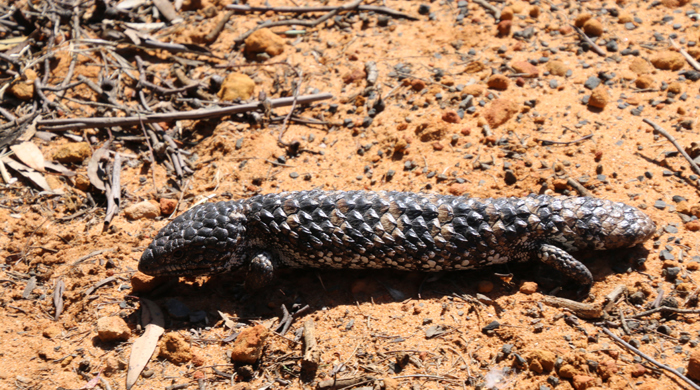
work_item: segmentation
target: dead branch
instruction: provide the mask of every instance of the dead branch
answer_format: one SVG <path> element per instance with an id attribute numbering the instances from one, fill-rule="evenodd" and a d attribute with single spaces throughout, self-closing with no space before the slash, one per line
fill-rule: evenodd
<path id="1" fill-rule="evenodd" d="M 219 117 L 256 110 L 260 108 L 260 102 L 213 109 L 204 109 L 181 112 L 168 113 L 146 114 L 139 116 L 96 118 L 90 117 L 41 120 L 37 122 L 37 126 L 46 131 L 60 131 L 75 130 L 87 128 L 96 128 L 120 126 L 134 126 L 140 123 L 169 122 L 183 120 L 193 120 Z M 332 95 L 328 93 L 321 93 L 317 94 L 299 96 L 297 100 L 298 104 L 307 104 L 322 100 L 331 99 Z M 294 97 L 287 97 L 286 98 L 270 99 L 271 108 L 287 106 L 294 104 Z"/>

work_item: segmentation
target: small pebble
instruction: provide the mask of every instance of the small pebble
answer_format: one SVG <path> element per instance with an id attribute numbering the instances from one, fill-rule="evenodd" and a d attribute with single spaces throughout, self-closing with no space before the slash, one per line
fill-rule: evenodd
<path id="1" fill-rule="evenodd" d="M 602 80 L 595 76 L 592 76 L 588 78 L 584 84 L 584 87 L 588 89 L 592 90 L 598 86 L 600 85 L 601 81 Z"/>

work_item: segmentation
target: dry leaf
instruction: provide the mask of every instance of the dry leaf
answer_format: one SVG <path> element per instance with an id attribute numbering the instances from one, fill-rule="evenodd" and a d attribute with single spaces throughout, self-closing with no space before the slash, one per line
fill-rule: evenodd
<path id="1" fill-rule="evenodd" d="M 32 122 L 32 123 L 27 126 L 27 127 L 17 139 L 17 141 L 24 142 L 31 140 L 37 132 L 36 127 L 36 126 L 38 122 L 41 118 L 41 116 L 36 116 Z"/>
<path id="2" fill-rule="evenodd" d="M 55 171 L 62 174 L 62 175 L 70 177 L 75 176 L 78 174 L 58 163 L 56 163 L 49 161 L 45 161 L 44 164 L 45 164 L 45 168 Z"/>
<path id="3" fill-rule="evenodd" d="M 98 171 L 101 170 L 100 163 L 101 159 L 108 157 L 108 149 L 111 142 L 107 141 L 100 149 L 95 150 L 88 164 L 87 173 L 91 183 L 94 187 L 104 192 L 106 188 L 104 181 L 100 177 Z"/>
<path id="4" fill-rule="evenodd" d="M 51 193 L 61 194 L 64 192 L 59 189 L 53 191 L 44 177 L 41 173 L 34 170 L 23 164 L 8 158 L 6 158 L 2 161 L 8 166 L 18 173 L 31 181 L 40 188 L 44 191 Z"/>
<path id="5" fill-rule="evenodd" d="M 23 42 L 28 38 L 24 36 L 20 36 L 22 37 L 16 37 L 0 40 L 0 51 L 5 51 Z"/>
<path id="6" fill-rule="evenodd" d="M 116 6 L 117 9 L 122 10 L 127 10 L 139 7 L 141 5 L 147 3 L 147 0 L 126 0 L 119 2 Z"/>
<path id="7" fill-rule="evenodd" d="M 129 361 L 128 370 L 126 380 L 126 389 L 129 390 L 136 382 L 141 373 L 151 358 L 154 352 L 160 337 L 164 332 L 164 319 L 163 314 L 159 307 L 154 302 L 147 299 L 141 298 L 142 310 L 142 323 L 146 324 L 145 331 L 133 344 Z"/>
<path id="8" fill-rule="evenodd" d="M 65 284 L 62 279 L 59 279 L 54 289 L 53 301 L 55 308 L 55 315 L 54 320 L 57 321 L 62 312 L 64 307 L 63 294 L 65 290 Z"/>
<path id="9" fill-rule="evenodd" d="M 226 314 L 220 311 L 218 311 L 219 315 L 221 316 L 224 321 L 225 326 L 229 328 L 230 329 L 234 329 L 234 327 L 236 323 Z"/>
<path id="10" fill-rule="evenodd" d="M 34 143 L 30 142 L 24 142 L 19 144 L 10 146 L 10 148 L 15 154 L 19 160 L 25 164 L 33 169 L 41 172 L 45 172 L 44 157 L 41 151 Z"/>

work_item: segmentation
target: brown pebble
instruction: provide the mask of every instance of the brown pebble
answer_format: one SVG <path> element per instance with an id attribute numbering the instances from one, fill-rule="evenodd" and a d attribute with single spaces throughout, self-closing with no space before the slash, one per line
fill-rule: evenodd
<path id="1" fill-rule="evenodd" d="M 204 357 L 196 353 L 194 353 L 193 352 L 191 362 L 192 360 L 193 365 L 199 367 L 204 365 L 206 361 L 205 361 Z"/>
<path id="2" fill-rule="evenodd" d="M 58 326 L 54 325 L 50 325 L 42 330 L 42 335 L 47 338 L 52 339 L 60 335 L 62 331 L 61 330 Z"/>
<path id="3" fill-rule="evenodd" d="M 562 77 L 566 75 L 568 68 L 562 61 L 556 60 L 552 60 L 547 63 L 546 67 L 547 71 L 548 71 L 553 75 Z"/>
<path id="4" fill-rule="evenodd" d="M 597 86 L 591 93 L 588 103 L 588 105 L 596 108 L 603 109 L 608 103 L 610 99 L 607 89 L 603 86 Z"/>
<path id="5" fill-rule="evenodd" d="M 692 48 L 688 48 L 687 51 L 689 55 L 693 58 L 697 60 L 700 59 L 700 48 L 696 47 Z"/>
<path id="6" fill-rule="evenodd" d="M 345 84 L 358 83 L 359 83 L 366 78 L 366 74 L 364 70 L 360 69 L 354 69 L 349 72 L 343 75 L 342 79 Z"/>
<path id="7" fill-rule="evenodd" d="M 490 88 L 498 90 L 505 90 L 508 88 L 509 82 L 508 78 L 505 76 L 501 74 L 495 74 L 490 77 L 487 82 L 487 86 Z"/>
<path id="8" fill-rule="evenodd" d="M 463 98 L 467 97 L 465 96 L 471 95 L 475 97 L 481 96 L 483 93 L 484 89 L 483 85 L 475 84 L 471 84 L 473 85 L 469 85 L 465 86 L 460 95 L 462 99 Z"/>
<path id="9" fill-rule="evenodd" d="M 662 4 L 666 7 L 671 9 L 681 7 L 689 3 L 691 1 L 689 0 L 661 0 Z"/>
<path id="10" fill-rule="evenodd" d="M 268 329 L 262 325 L 258 325 L 242 330 L 234 342 L 233 348 L 231 352 L 231 361 L 235 363 L 253 364 L 259 359 L 262 354 L 265 343 L 269 333 Z"/>
<path id="11" fill-rule="evenodd" d="M 435 141 L 437 142 L 432 143 L 432 146 L 435 151 L 440 151 L 444 149 L 444 145 L 442 145 L 439 141 Z"/>
<path id="12" fill-rule="evenodd" d="M 607 380 L 619 371 L 616 362 L 613 360 L 607 360 L 599 365 L 598 370 L 600 375 L 603 380 Z"/>
<path id="13" fill-rule="evenodd" d="M 505 123 L 518 112 L 518 104 L 511 100 L 506 98 L 502 98 L 494 101 L 491 104 L 484 112 L 483 117 L 492 128 L 496 128 Z"/>
<path id="14" fill-rule="evenodd" d="M 539 7 L 537 6 L 532 6 L 529 11 L 529 16 L 533 18 L 533 19 L 537 19 L 539 17 L 540 13 L 541 12 Z"/>
<path id="15" fill-rule="evenodd" d="M 185 337 L 176 332 L 171 332 L 164 335 L 159 342 L 159 354 L 158 356 L 166 359 L 174 364 L 183 364 L 189 362 L 192 358 L 191 345 L 189 341 L 185 339 Z"/>
<path id="16" fill-rule="evenodd" d="M 525 61 L 514 61 L 511 66 L 517 73 L 521 73 L 526 74 L 522 77 L 534 78 L 539 77 L 539 69 L 534 65 L 529 62 Z"/>
<path id="17" fill-rule="evenodd" d="M 685 228 L 689 231 L 693 232 L 700 231 L 700 220 L 695 220 L 688 222 L 685 224 Z"/>
<path id="18" fill-rule="evenodd" d="M 595 19 L 590 19 L 583 24 L 583 29 L 586 34 L 590 36 L 597 37 L 602 35 L 604 31 L 603 26 L 599 20 Z"/>
<path id="19" fill-rule="evenodd" d="M 671 82 L 668 86 L 667 92 L 675 94 L 679 94 L 682 93 L 682 85 L 681 83 L 676 81 L 677 82 Z"/>
<path id="20" fill-rule="evenodd" d="M 499 22 L 497 26 L 498 36 L 502 37 L 506 37 L 510 35 L 512 27 L 512 21 L 510 20 L 501 20 L 503 21 Z"/>
<path id="21" fill-rule="evenodd" d="M 529 295 L 533 294 L 537 292 L 538 284 L 534 282 L 523 282 L 521 286 L 520 287 L 519 291 L 524 294 Z"/>
<path id="22" fill-rule="evenodd" d="M 597 386 L 597 382 L 595 377 L 590 376 L 586 375 L 575 375 L 572 380 L 572 384 L 575 390 L 583 390 L 591 388 Z"/>
<path id="23" fill-rule="evenodd" d="M 97 320 L 97 334 L 100 340 L 105 342 L 124 341 L 128 340 L 131 333 L 130 329 L 122 318 L 117 316 L 110 316 L 106 317 L 102 317 Z"/>
<path id="24" fill-rule="evenodd" d="M 417 92 L 422 90 L 426 87 L 426 83 L 424 81 L 417 79 L 415 79 L 411 81 L 411 86 L 414 91 L 418 91 Z"/>
<path id="25" fill-rule="evenodd" d="M 680 264 L 676 261 L 672 260 L 665 260 L 662 265 L 662 268 L 666 269 L 667 268 L 678 267 L 679 265 Z"/>
<path id="26" fill-rule="evenodd" d="M 521 77 L 518 77 L 515 82 L 518 87 L 523 87 L 525 84 L 525 79 Z"/>
<path id="27" fill-rule="evenodd" d="M 483 62 L 479 61 L 470 61 L 472 62 L 468 63 L 463 71 L 465 73 L 471 74 L 472 73 L 477 73 L 482 71 L 487 68 L 486 67 L 486 66 Z"/>
<path id="28" fill-rule="evenodd" d="M 206 377 L 205 373 L 200 370 L 196 370 L 192 375 L 192 378 L 196 380 L 203 379 Z"/>
<path id="29" fill-rule="evenodd" d="M 70 143 L 61 147 L 61 148 L 57 150 L 53 157 L 57 161 L 63 163 L 80 163 L 92 156 L 92 150 L 87 142 L 81 142 L 77 143 Z"/>
<path id="30" fill-rule="evenodd" d="M 399 153 L 401 153 L 405 151 L 408 146 L 408 142 L 403 138 L 400 138 L 396 143 L 394 147 L 394 152 Z"/>
<path id="31" fill-rule="evenodd" d="M 636 57 L 630 62 L 629 69 L 638 75 L 647 74 L 653 72 L 653 65 L 643 58 Z"/>
<path id="32" fill-rule="evenodd" d="M 526 358 L 529 364 L 529 369 L 534 372 L 538 374 L 547 373 L 551 372 L 554 367 L 556 359 L 556 355 L 554 352 L 546 350 L 541 350 L 537 349 L 539 350 L 534 350 L 529 353 Z"/>
<path id="33" fill-rule="evenodd" d="M 448 188 L 448 193 L 455 196 L 460 196 L 466 193 L 467 193 L 470 188 L 470 184 L 466 183 L 458 184 L 460 183 L 452 183 Z"/>
<path id="34" fill-rule="evenodd" d="M 442 119 L 444 122 L 456 124 L 460 122 L 460 118 L 458 114 L 453 110 L 446 110 L 442 115 Z"/>
<path id="35" fill-rule="evenodd" d="M 592 18 L 592 15 L 589 13 L 581 13 L 575 18 L 574 25 L 577 27 L 582 28 L 586 22 Z"/>
<path id="36" fill-rule="evenodd" d="M 663 70 L 670 70 L 675 71 L 681 69 L 685 64 L 685 59 L 680 53 L 672 51 L 662 51 L 653 56 L 650 60 L 652 65 L 658 69 Z"/>
<path id="37" fill-rule="evenodd" d="M 653 88 L 654 84 L 654 79 L 651 77 L 647 75 L 642 75 L 635 80 L 635 86 L 640 89 L 646 89 Z"/>
<path id="38" fill-rule="evenodd" d="M 246 100 L 250 98 L 254 92 L 256 84 L 248 75 L 237 72 L 233 72 L 228 74 L 221 85 L 217 95 L 222 101 L 233 101 L 237 99 Z"/>
<path id="39" fill-rule="evenodd" d="M 460 131 L 461 134 L 465 136 L 467 136 L 471 134 L 471 129 L 469 128 L 462 128 Z"/>
<path id="40" fill-rule="evenodd" d="M 690 356 L 687 367 L 687 376 L 695 380 L 700 380 L 700 349 L 694 349 Z"/>
<path id="41" fill-rule="evenodd" d="M 491 281 L 483 280 L 484 281 L 480 281 L 477 285 L 477 291 L 480 293 L 489 293 L 493 290 L 494 286 L 494 285 Z"/>
<path id="42" fill-rule="evenodd" d="M 595 150 L 594 155 L 594 159 L 596 162 L 600 162 L 603 156 L 603 151 L 601 150 Z"/>
<path id="43" fill-rule="evenodd" d="M 618 23 L 621 24 L 630 23 L 634 23 L 634 20 L 632 15 L 628 13 L 620 13 L 619 17 L 618 18 Z"/>
<path id="44" fill-rule="evenodd" d="M 505 21 L 508 20 L 508 21 L 512 20 L 514 16 L 514 12 L 512 8 L 509 6 L 505 7 L 504 7 L 501 12 L 501 21 Z"/>
<path id="45" fill-rule="evenodd" d="M 173 213 L 177 204 L 177 201 L 173 199 L 164 198 L 160 198 L 159 203 L 160 208 L 161 212 L 161 215 L 169 215 Z"/>
<path id="46" fill-rule="evenodd" d="M 147 293 L 151 291 L 157 287 L 165 282 L 169 278 L 164 276 L 157 276 L 155 277 L 144 274 L 138 271 L 132 275 L 130 280 L 132 288 L 132 293 Z"/>
<path id="47" fill-rule="evenodd" d="M 696 270 L 700 269 L 700 263 L 693 261 L 691 262 L 689 262 L 686 266 L 687 269 L 691 271 L 698 271 Z"/>
<path id="48" fill-rule="evenodd" d="M 558 371 L 559 376 L 563 378 L 570 379 L 574 377 L 577 373 L 575 367 L 570 364 L 563 364 Z"/>
<path id="49" fill-rule="evenodd" d="M 644 366 L 638 363 L 635 363 L 633 367 L 631 373 L 632 376 L 636 378 L 636 377 L 640 377 L 646 374 L 647 370 Z"/>

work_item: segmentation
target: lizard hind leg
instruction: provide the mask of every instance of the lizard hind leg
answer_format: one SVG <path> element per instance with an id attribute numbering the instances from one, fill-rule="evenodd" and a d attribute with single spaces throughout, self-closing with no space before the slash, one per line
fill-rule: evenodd
<path id="1" fill-rule="evenodd" d="M 589 288 L 593 283 L 593 277 L 590 271 L 587 267 L 564 250 L 555 246 L 548 244 L 542 244 L 536 251 L 536 255 L 539 260 L 545 264 L 555 269 L 572 279 Z"/>
<path id="2" fill-rule="evenodd" d="M 251 260 L 248 267 L 248 271 L 244 285 L 246 290 L 251 291 L 258 290 L 268 285 L 274 279 L 275 267 L 276 263 L 270 253 L 266 252 L 259 252 Z"/>

